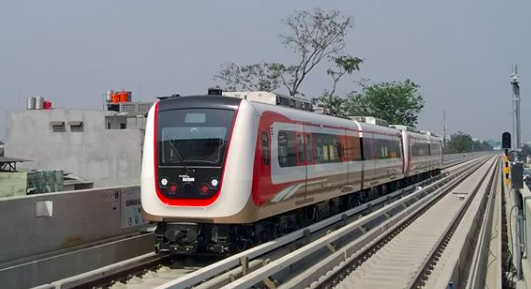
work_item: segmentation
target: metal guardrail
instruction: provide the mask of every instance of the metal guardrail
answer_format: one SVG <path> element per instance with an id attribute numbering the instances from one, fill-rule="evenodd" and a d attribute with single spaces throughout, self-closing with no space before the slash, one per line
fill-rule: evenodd
<path id="1" fill-rule="evenodd" d="M 496 195 L 500 184 L 502 184 L 500 177 L 501 177 L 501 166 L 497 166 L 497 170 L 495 172 L 494 180 L 495 182 L 487 196 L 485 208 L 483 212 L 483 216 L 479 231 L 475 249 L 472 256 L 472 261 L 467 280 L 466 289 L 484 289 L 487 276 L 489 250 L 492 232 L 492 228 L 494 213 L 494 207 L 497 200 L 501 199 L 501 195 Z M 499 284 L 496 288 L 502 288 L 501 279 L 501 270 L 499 273 Z M 500 251 L 498 256 L 501 256 L 501 245 L 500 247 Z M 501 234 L 496 236 L 501 236 Z"/>
<path id="2" fill-rule="evenodd" d="M 364 230 L 363 227 L 377 218 L 385 217 L 390 218 L 388 212 L 400 207 L 404 209 L 406 213 L 411 210 L 406 204 L 407 202 L 430 199 L 424 197 L 444 185 L 454 181 L 465 172 L 465 168 L 461 168 L 449 178 L 442 179 L 406 196 L 398 201 L 394 202 L 375 212 L 368 217 L 364 217 L 359 220 L 333 232 L 318 241 L 305 246 L 298 250 L 266 265 L 260 269 L 250 273 L 230 284 L 225 287 L 230 288 L 251 286 L 267 278 L 277 272 L 288 267 L 304 257 L 319 249 L 327 247 L 333 242 L 355 230 Z M 241 253 L 234 255 L 214 264 L 198 270 L 178 279 L 157 287 L 157 289 L 183 289 L 192 286 L 210 279 L 217 275 L 239 266 L 246 267 L 249 261 L 264 255 L 274 250 L 303 238 L 311 233 L 316 232 L 366 209 L 372 203 L 368 203 L 327 219 L 303 229 L 291 233 L 273 241 L 263 244 Z M 386 200 L 391 196 L 385 196 Z M 378 230 L 371 230 L 371 233 Z M 467 168 L 471 168 L 470 164 Z"/>
<path id="3" fill-rule="evenodd" d="M 316 276 L 330 276 L 329 270 L 337 272 L 342 267 L 340 264 L 345 265 L 349 264 L 352 259 L 363 253 L 372 247 L 368 244 L 373 244 L 378 242 L 385 237 L 383 232 L 390 231 L 399 226 L 406 221 L 406 216 L 411 216 L 415 214 L 444 192 L 444 188 L 451 187 L 467 176 L 469 171 L 462 170 L 453 176 L 439 181 L 402 199 L 352 223 L 335 231 L 313 243 L 291 253 L 245 276 L 222 288 L 222 289 L 237 288 L 248 288 L 267 278 L 296 263 L 316 251 L 330 246 L 334 242 L 351 233 L 362 228 L 370 222 L 382 217 L 388 218 L 387 220 L 351 243 L 336 251 L 328 257 L 317 263 L 300 275 L 279 287 L 284 289 L 289 288 L 307 286 L 316 281 Z M 391 217 L 391 212 L 399 206 L 403 206 L 404 210 L 397 214 Z M 318 283 L 325 282 L 325 280 L 319 280 Z M 413 200 L 416 201 L 412 204 L 408 204 Z"/>

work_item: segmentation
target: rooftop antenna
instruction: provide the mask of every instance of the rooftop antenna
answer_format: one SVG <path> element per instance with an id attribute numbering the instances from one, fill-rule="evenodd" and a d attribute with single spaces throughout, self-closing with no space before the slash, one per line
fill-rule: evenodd
<path id="1" fill-rule="evenodd" d="M 446 119 L 447 121 L 446 115 L 446 111 L 444 108 L 443 113 L 443 134 L 443 147 L 446 147 L 447 141 L 447 124 Z"/>
<path id="2" fill-rule="evenodd" d="M 520 114 L 520 105 L 521 97 L 520 99 L 519 77 L 517 68 L 516 64 L 513 69 L 513 73 L 511 75 L 511 82 L 513 93 L 512 102 L 513 100 L 513 109 L 514 113 L 513 124 L 513 135 L 515 139 L 513 146 L 516 150 L 520 150 L 521 146 L 521 137 Z"/>

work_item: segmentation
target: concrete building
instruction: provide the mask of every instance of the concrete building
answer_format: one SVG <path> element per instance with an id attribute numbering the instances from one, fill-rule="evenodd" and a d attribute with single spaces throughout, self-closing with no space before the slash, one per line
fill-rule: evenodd
<path id="1" fill-rule="evenodd" d="M 94 184 L 98 187 L 139 184 L 142 150 L 146 119 L 144 115 L 137 115 L 133 112 L 121 111 L 109 111 L 66 109 L 53 109 L 51 110 L 32 110 L 8 112 L 6 118 L 5 155 L 26 159 L 31 161 L 20 166 L 21 169 L 60 170 L 70 173 Z M 143 103 L 143 107 L 149 107 L 151 104 Z"/>

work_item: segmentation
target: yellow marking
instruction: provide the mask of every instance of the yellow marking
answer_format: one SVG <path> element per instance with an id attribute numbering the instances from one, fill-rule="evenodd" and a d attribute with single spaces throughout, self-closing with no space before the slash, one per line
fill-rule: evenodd
<path id="1" fill-rule="evenodd" d="M 509 168 L 507 167 L 504 168 L 504 173 L 507 174 L 509 173 Z"/>

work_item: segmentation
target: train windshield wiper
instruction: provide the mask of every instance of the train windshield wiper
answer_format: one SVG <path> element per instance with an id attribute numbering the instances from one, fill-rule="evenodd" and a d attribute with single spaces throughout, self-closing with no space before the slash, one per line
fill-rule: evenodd
<path id="1" fill-rule="evenodd" d="M 174 144 L 173 141 L 170 140 L 169 142 L 170 146 L 175 153 L 179 161 L 183 166 L 190 175 L 192 172 L 187 166 L 185 163 L 185 161 L 180 154 Z"/>

